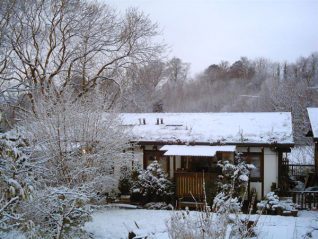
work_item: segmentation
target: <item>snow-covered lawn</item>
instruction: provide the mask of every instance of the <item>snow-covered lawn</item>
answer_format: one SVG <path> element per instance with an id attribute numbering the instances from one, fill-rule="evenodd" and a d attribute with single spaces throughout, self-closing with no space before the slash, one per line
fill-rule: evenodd
<path id="1" fill-rule="evenodd" d="M 94 238 L 99 239 L 127 238 L 129 231 L 134 231 L 137 235 L 144 236 L 149 236 L 147 238 L 168 239 L 168 236 L 166 224 L 171 215 L 172 211 L 136 209 L 127 209 L 111 208 L 102 210 L 93 214 L 93 220 L 85 225 L 85 229 L 89 232 L 93 234 Z M 262 215 L 257 225 L 258 238 L 283 239 L 287 239 L 304 238 L 307 232 L 311 231 L 312 226 L 318 227 L 318 212 L 308 211 L 300 211 L 298 217 L 290 217 L 276 216 Z M 315 231 L 312 238 L 318 238 L 318 231 Z M 189 212 L 194 215 L 198 212 Z"/>

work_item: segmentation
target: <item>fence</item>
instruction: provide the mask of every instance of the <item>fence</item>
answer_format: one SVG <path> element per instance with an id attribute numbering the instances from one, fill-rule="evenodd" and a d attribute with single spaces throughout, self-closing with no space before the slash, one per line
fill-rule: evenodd
<path id="1" fill-rule="evenodd" d="M 203 191 L 203 182 L 205 182 L 205 184 L 209 184 L 211 182 L 215 182 L 216 174 L 214 173 L 207 173 L 185 172 L 176 172 L 175 174 L 176 186 L 176 191 L 177 197 L 181 198 L 182 197 L 190 197 L 194 196 L 196 198 L 203 198 L 204 194 Z"/>
<path id="2" fill-rule="evenodd" d="M 293 202 L 299 205 L 300 207 L 300 209 L 311 209 L 318 208 L 318 191 L 291 191 L 290 193 L 289 191 L 289 196 L 293 198 Z"/>
<path id="3" fill-rule="evenodd" d="M 282 166 L 282 172 L 288 173 L 289 177 L 290 176 L 300 177 L 308 175 L 309 172 L 314 172 L 315 168 L 315 165 L 313 164 L 290 164 L 288 160 L 283 160 L 282 163 L 281 168 Z"/>

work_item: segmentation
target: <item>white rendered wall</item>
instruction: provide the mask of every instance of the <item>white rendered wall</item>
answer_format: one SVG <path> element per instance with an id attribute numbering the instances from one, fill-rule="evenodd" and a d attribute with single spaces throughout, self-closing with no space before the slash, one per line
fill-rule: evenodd
<path id="1" fill-rule="evenodd" d="M 176 169 L 180 169 L 181 167 L 181 156 L 176 156 Z"/>
<path id="2" fill-rule="evenodd" d="M 269 192 L 271 191 L 271 187 L 272 183 L 276 183 L 277 186 L 278 182 L 278 153 L 268 148 L 264 148 L 264 196 Z"/>
<path id="3" fill-rule="evenodd" d="M 170 169 L 170 178 L 173 178 L 174 176 L 174 165 L 173 156 L 171 156 L 169 157 Z"/>
<path id="4" fill-rule="evenodd" d="M 140 149 L 140 147 L 135 147 L 134 150 L 133 154 L 133 158 L 134 164 L 140 165 L 142 169 L 143 167 L 143 151 L 144 150 Z"/>

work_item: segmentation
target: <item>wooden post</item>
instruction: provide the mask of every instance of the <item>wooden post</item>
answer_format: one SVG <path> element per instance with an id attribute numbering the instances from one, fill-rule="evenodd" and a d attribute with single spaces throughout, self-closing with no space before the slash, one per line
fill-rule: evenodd
<path id="1" fill-rule="evenodd" d="M 314 153 L 315 157 L 314 155 L 315 159 L 315 173 L 317 177 L 318 175 L 318 141 L 315 141 L 315 155 Z"/>
<path id="2" fill-rule="evenodd" d="M 281 151 L 277 151 L 278 153 L 278 188 L 281 188 L 282 184 L 282 167 L 283 169 L 282 164 L 282 153 Z"/>

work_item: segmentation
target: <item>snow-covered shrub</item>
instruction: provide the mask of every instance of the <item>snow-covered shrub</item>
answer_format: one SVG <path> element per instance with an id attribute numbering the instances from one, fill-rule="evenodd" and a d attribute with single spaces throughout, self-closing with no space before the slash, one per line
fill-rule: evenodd
<path id="1" fill-rule="evenodd" d="M 80 190 L 74 190 L 64 187 L 60 187 L 56 188 L 47 188 L 35 192 L 33 199 L 23 204 L 24 213 L 28 218 L 32 220 L 35 225 L 32 231 L 31 229 L 28 234 L 42 238 L 84 238 L 85 233 L 82 229 L 82 225 L 90 219 L 89 212 L 90 214 L 90 209 L 87 205 L 88 198 L 85 194 L 77 192 Z"/>
<path id="2" fill-rule="evenodd" d="M 203 212 L 187 211 L 189 210 L 181 211 L 175 211 L 172 213 L 170 218 L 167 222 L 167 229 L 169 238 L 174 239 L 201 239 L 205 238 L 214 239 L 236 238 L 234 239 L 245 238 L 249 238 L 255 235 L 253 228 L 255 226 L 256 222 L 250 228 L 248 225 L 249 221 L 248 220 L 249 217 L 245 218 L 241 215 L 235 215 L 231 214 L 227 211 L 222 213 L 217 213 L 213 212 L 206 208 Z"/>
<path id="3" fill-rule="evenodd" d="M 122 195 L 126 195 L 130 194 L 130 190 L 132 186 L 132 170 L 131 170 L 126 166 L 124 166 L 120 168 L 120 175 L 118 184 L 118 188 L 119 190 Z"/>
<path id="4" fill-rule="evenodd" d="M 146 204 L 145 203 L 144 208 L 148 209 L 159 210 L 172 210 L 175 208 L 170 204 L 168 204 L 164 202 L 151 202 Z"/>
<path id="5" fill-rule="evenodd" d="M 284 200 L 280 200 L 278 196 L 273 192 L 269 192 L 265 197 L 265 199 L 258 203 L 257 206 L 258 210 L 261 211 L 265 211 L 270 214 L 277 213 L 279 214 L 284 211 L 290 211 L 297 210 L 298 206 L 297 204 L 293 203 L 291 199 Z"/>
<path id="6" fill-rule="evenodd" d="M 25 140 L 18 134 L 12 131 L 5 134 L 0 135 L 0 230 L 12 230 L 16 228 L 21 228 L 27 222 L 21 213 L 20 206 L 21 201 L 29 200 L 32 196 L 32 192 L 34 188 L 34 183 L 33 170 L 35 165 L 30 160 L 30 154 Z"/>
<path id="7" fill-rule="evenodd" d="M 222 173 L 219 177 L 218 185 L 219 191 L 223 192 L 226 194 L 230 194 L 239 198 L 243 198 L 245 191 L 246 193 L 246 188 L 248 185 L 250 171 L 255 168 L 255 166 L 251 164 L 247 164 L 241 157 L 239 154 L 238 155 L 237 154 L 233 163 L 229 161 L 220 161 L 218 162 L 218 166 L 222 168 Z"/>
<path id="8" fill-rule="evenodd" d="M 213 205 L 214 210 L 219 211 L 229 210 L 232 212 L 239 212 L 242 206 L 242 202 L 245 198 L 247 191 L 248 183 L 249 179 L 250 171 L 255 168 L 254 165 L 248 164 L 244 162 L 239 154 L 237 154 L 233 163 L 226 161 L 219 161 L 218 165 L 222 170 L 222 175 L 219 175 L 218 186 L 219 194 L 214 198 Z"/>
<path id="9" fill-rule="evenodd" d="M 172 187 L 172 183 L 167 177 L 165 173 L 162 169 L 160 165 L 157 161 L 153 161 L 147 168 L 146 170 L 141 171 L 136 182 L 134 182 L 134 186 L 132 188 L 132 194 L 138 194 L 141 196 L 141 200 L 145 203 L 149 202 L 170 201 L 172 194 L 173 196 Z"/>

